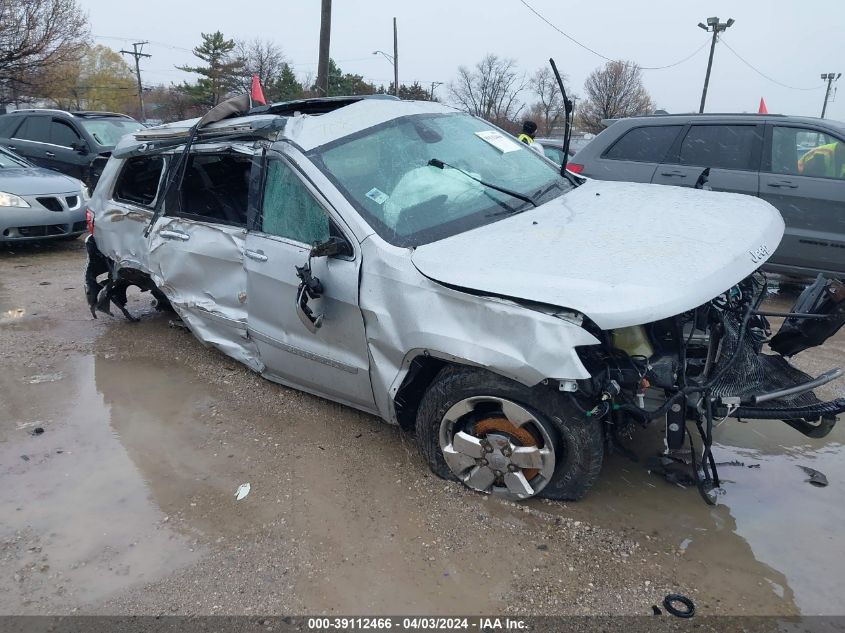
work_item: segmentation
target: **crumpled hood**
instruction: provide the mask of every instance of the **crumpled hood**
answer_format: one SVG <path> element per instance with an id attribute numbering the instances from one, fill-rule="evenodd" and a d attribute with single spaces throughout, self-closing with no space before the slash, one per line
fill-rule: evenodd
<path id="1" fill-rule="evenodd" d="M 582 312 L 604 330 L 656 321 L 692 309 L 712 299 L 752 273 L 775 252 L 785 229 L 779 212 L 767 202 L 750 196 L 657 185 L 589 180 L 586 184 L 535 209 L 415 249 L 411 259 L 421 273 L 441 283 L 478 292 L 553 305 Z"/>
<path id="2" fill-rule="evenodd" d="M 24 196 L 38 195 L 61 194 L 68 193 L 72 194 L 80 192 L 82 184 L 79 180 L 52 170 L 33 167 L 25 168 L 0 168 L 0 191 Z"/>

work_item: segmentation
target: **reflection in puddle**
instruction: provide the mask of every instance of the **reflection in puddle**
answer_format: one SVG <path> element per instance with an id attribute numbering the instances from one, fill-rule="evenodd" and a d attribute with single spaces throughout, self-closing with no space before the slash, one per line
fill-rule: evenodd
<path id="1" fill-rule="evenodd" d="M 63 368 L 65 379 L 54 382 L 27 381 L 22 385 L 19 377 L 3 372 L 0 382 L 5 415 L 0 425 L 0 553 L 5 573 L 0 581 L 0 613 L 44 613 L 51 605 L 80 604 L 97 600 L 140 581 L 148 581 L 190 562 L 196 555 L 191 553 L 184 538 L 170 530 L 160 509 L 151 501 L 148 486 L 113 429 L 109 406 L 97 390 L 93 357 L 75 359 Z M 37 422 L 45 433 L 33 436 L 29 427 Z M 151 413 L 139 411 L 139 419 Z"/>

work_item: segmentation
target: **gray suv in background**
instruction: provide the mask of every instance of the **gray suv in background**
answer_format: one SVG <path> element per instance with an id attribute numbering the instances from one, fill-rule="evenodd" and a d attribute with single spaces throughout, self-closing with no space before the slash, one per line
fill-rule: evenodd
<path id="1" fill-rule="evenodd" d="M 814 276 L 819 273 L 845 276 L 845 124 L 824 119 L 776 115 L 738 114 L 687 114 L 683 115 L 658 115 L 617 120 L 572 158 L 569 167 L 572 171 L 595 179 L 640 182 L 693 187 L 705 168 L 710 168 L 708 185 L 714 190 L 741 193 L 759 197 L 774 205 L 781 213 L 786 224 L 786 232 L 780 245 L 765 267 L 770 271 L 799 276 Z"/>

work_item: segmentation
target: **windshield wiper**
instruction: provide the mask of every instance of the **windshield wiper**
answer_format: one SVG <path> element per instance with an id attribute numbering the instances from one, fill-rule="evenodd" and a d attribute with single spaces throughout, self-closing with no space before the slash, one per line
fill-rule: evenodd
<path id="1" fill-rule="evenodd" d="M 427 164 L 440 169 L 450 168 L 458 171 L 473 180 L 484 186 L 532 204 L 536 208 L 538 205 L 533 198 L 526 195 L 485 181 L 457 167 L 436 158 L 432 158 Z"/>
<path id="2" fill-rule="evenodd" d="M 558 181 L 554 181 L 548 185 L 532 195 L 533 200 L 539 200 L 553 189 L 556 188 L 563 190 L 562 184 Z"/>

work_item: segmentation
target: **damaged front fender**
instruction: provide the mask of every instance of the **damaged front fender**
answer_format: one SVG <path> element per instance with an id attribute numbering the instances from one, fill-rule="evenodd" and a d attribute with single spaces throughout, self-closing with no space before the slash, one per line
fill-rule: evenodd
<path id="1" fill-rule="evenodd" d="M 532 387 L 545 379 L 589 379 L 589 373 L 577 355 L 575 347 L 600 343 L 595 337 L 574 323 L 530 309 L 513 302 L 493 297 L 480 297 L 448 288 L 425 278 L 410 263 L 405 250 L 374 243 L 375 237 L 362 243 L 364 269 L 361 279 L 360 301 L 371 358 L 373 389 L 379 411 L 386 420 L 396 424 L 397 418 L 393 400 L 414 359 L 425 355 L 460 364 L 482 367 Z"/>

